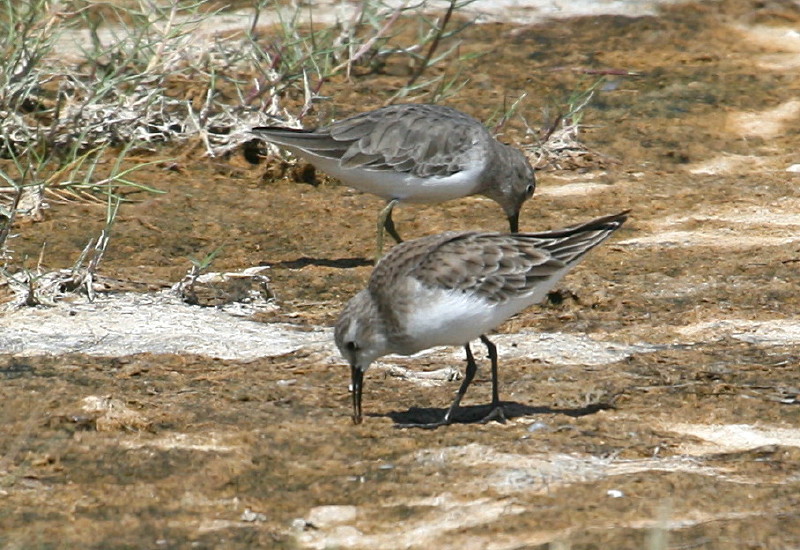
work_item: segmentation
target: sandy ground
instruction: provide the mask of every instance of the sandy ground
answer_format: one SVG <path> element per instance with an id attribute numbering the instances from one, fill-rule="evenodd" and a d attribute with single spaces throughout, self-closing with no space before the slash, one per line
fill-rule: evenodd
<path id="1" fill-rule="evenodd" d="M 374 220 L 381 203 L 317 174 L 301 183 L 275 159 L 253 166 L 240 154 L 218 159 L 203 158 L 196 149 L 164 152 L 180 159 L 139 176 L 169 193 L 146 197 L 122 209 L 101 274 L 111 290 L 89 304 L 80 297 L 48 307 L 5 312 L 0 319 L 0 415 L 0 545 L 9 548 L 600 548 L 800 548 L 800 389 L 799 350 L 800 180 L 800 77 L 800 8 L 791 3 L 722 2 L 663 7 L 659 15 L 580 17 L 522 25 L 491 23 L 468 30 L 465 50 L 484 53 L 469 70 L 472 80 L 449 104 L 483 119 L 527 91 L 521 114 L 536 128 L 573 92 L 592 85 L 598 72 L 632 71 L 638 76 L 609 76 L 584 115 L 582 141 L 592 150 L 576 168 L 540 170 L 538 195 L 522 210 L 523 230 L 550 229 L 626 208 L 633 210 L 629 224 L 564 280 L 560 300 L 524 312 L 501 327 L 494 337 L 500 350 L 501 394 L 515 417 L 505 425 L 460 423 L 434 431 L 396 429 L 395 423 L 442 413 L 452 397 L 463 359 L 458 349 L 439 349 L 410 358 L 386 357 L 365 378 L 365 423 L 351 424 L 347 369 L 332 345 L 329 328 L 343 304 L 369 278 Z M 53 270 L 67 267 L 103 224 L 104 207 L 52 204 L 43 221 L 20 228 L 14 253 L 36 259 L 46 240 L 45 265 Z M 190 268 L 189 257 L 200 258 L 224 244 L 212 268 L 225 272 L 266 265 L 273 297 L 252 291 L 245 302 L 214 309 L 182 304 L 169 290 Z M 494 202 L 469 198 L 437 206 L 402 206 L 394 218 L 406 238 L 457 228 L 503 229 L 506 222 Z M 337 113 L 352 113 L 379 105 L 405 77 L 390 66 L 385 72 L 330 85 Z M 465 401 L 464 420 L 489 401 L 490 384 L 484 367 Z M 500 138 L 527 149 L 533 140 L 517 117 Z"/>

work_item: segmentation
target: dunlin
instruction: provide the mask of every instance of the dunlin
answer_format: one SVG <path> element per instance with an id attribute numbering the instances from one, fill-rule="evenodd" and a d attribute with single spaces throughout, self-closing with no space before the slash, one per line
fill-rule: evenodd
<path id="1" fill-rule="evenodd" d="M 479 121 L 457 110 L 445 106 L 422 104 L 403 104 L 389 106 L 341 120 L 319 129 L 307 130 L 270 127 L 259 127 L 252 129 L 255 135 L 285 148 L 347 185 L 386 199 L 388 205 L 379 213 L 377 238 L 378 256 L 382 253 L 384 228 L 397 242 L 402 242 L 392 220 L 392 210 L 398 202 L 436 203 L 476 194 L 491 198 L 502 207 L 508 219 L 511 232 L 518 232 L 519 210 L 535 189 L 535 175 L 530 163 L 520 151 L 497 141 Z"/>
<path id="2" fill-rule="evenodd" d="M 450 423 L 477 370 L 469 342 L 478 338 L 487 346 L 492 368 L 492 408 L 484 421 L 505 419 L 498 393 L 496 346 L 486 337 L 487 333 L 515 314 L 542 300 L 560 279 L 590 250 L 604 241 L 626 221 L 628 211 L 564 229 L 539 233 L 502 234 L 491 232 L 448 232 L 421 238 L 395 246 L 375 267 L 367 286 L 350 300 L 342 312 L 335 326 L 335 342 L 350 365 L 355 424 L 362 421 L 361 400 L 364 374 L 375 359 L 388 354 L 410 355 L 433 346 L 463 345 L 466 351 L 466 373 L 455 399 L 440 422 L 413 426 L 434 427 Z"/>

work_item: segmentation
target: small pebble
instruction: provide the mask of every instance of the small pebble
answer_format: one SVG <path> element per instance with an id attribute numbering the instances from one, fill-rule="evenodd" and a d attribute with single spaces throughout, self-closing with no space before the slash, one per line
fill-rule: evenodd
<path id="1" fill-rule="evenodd" d="M 306 520 L 302 518 L 295 518 L 291 523 L 291 530 L 299 532 L 304 531 L 307 526 Z"/>
<path id="2" fill-rule="evenodd" d="M 536 421 L 528 426 L 526 430 L 529 432 L 534 432 L 539 431 L 545 429 L 549 428 L 548 427 L 546 423 L 540 421 Z"/>
<path id="3" fill-rule="evenodd" d="M 241 520 L 245 522 L 265 521 L 267 519 L 265 515 L 261 513 L 256 513 L 249 509 L 245 509 L 241 516 Z"/>
<path id="4" fill-rule="evenodd" d="M 324 528 L 354 521 L 357 514 L 357 507 L 350 505 L 328 505 L 326 506 L 319 506 L 311 509 L 307 515 L 306 522 L 318 528 Z"/>

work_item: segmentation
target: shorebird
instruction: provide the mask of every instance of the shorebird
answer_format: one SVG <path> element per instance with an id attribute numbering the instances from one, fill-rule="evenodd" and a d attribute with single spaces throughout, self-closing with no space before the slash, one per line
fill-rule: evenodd
<path id="1" fill-rule="evenodd" d="M 392 209 L 400 202 L 436 203 L 476 194 L 491 198 L 501 206 L 506 215 L 511 233 L 518 231 L 520 209 L 525 201 L 533 195 L 535 188 L 534 170 L 522 152 L 496 140 L 479 121 L 453 108 L 426 104 L 402 104 L 384 107 L 347 118 L 318 129 L 309 130 L 273 127 L 256 127 L 251 131 L 257 136 L 280 146 L 305 159 L 313 165 L 351 187 L 382 197 L 387 203 L 378 216 L 377 253 L 379 258 L 382 252 L 384 229 L 398 242 L 402 242 L 392 220 Z"/>
<path id="2" fill-rule="evenodd" d="M 453 402 L 441 420 L 431 424 L 409 424 L 404 426 L 435 427 L 450 423 L 477 370 L 470 346 L 471 341 L 479 338 L 487 348 L 491 362 L 492 384 L 491 412 L 482 421 L 506 419 L 498 393 L 497 350 L 486 334 L 512 316 L 530 306 L 543 300 L 556 283 L 592 249 L 604 241 L 626 221 L 628 210 L 565 229 L 538 233 L 503 234 L 492 232 L 447 232 L 397 244 L 376 266 L 366 287 L 351 299 L 340 314 L 335 326 L 335 343 L 350 366 L 354 423 L 361 423 L 363 377 L 373 361 L 387 354 L 410 355 L 435 346 L 464 346 L 467 364 L 465 376 Z"/>

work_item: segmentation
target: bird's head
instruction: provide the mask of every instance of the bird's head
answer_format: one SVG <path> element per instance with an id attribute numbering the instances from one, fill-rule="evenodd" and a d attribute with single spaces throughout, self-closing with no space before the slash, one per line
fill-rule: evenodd
<path id="1" fill-rule="evenodd" d="M 535 172 L 529 161 L 522 152 L 515 148 L 499 143 L 498 144 L 497 166 L 492 171 L 493 179 L 485 185 L 482 194 L 496 201 L 503 209 L 509 222 L 510 231 L 514 233 L 519 232 L 519 217 L 521 208 L 526 201 L 533 196 L 536 186 Z"/>
<path id="2" fill-rule="evenodd" d="M 351 299 L 340 315 L 335 326 L 335 342 L 342 355 L 350 365 L 353 402 L 353 421 L 357 424 L 362 422 L 362 410 L 361 406 L 363 382 L 363 376 L 373 361 L 387 353 L 387 341 L 377 309 L 367 289 L 365 289 Z"/>

